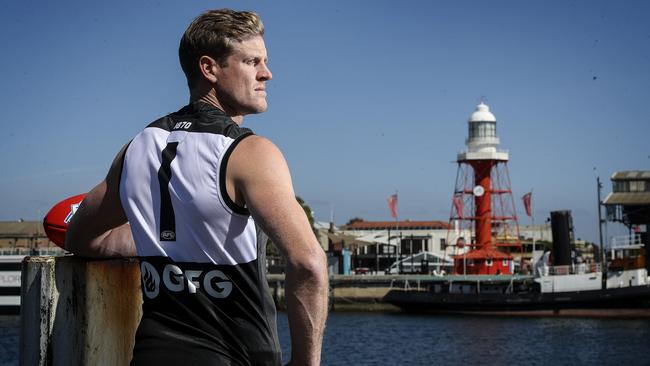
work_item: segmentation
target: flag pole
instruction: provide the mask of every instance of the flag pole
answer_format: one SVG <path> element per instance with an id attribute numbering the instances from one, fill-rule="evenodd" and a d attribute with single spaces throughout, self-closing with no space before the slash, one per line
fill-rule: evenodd
<path id="1" fill-rule="evenodd" d="M 395 235 L 397 234 L 398 224 L 398 212 L 397 208 L 398 202 L 398 191 L 396 190 L 394 194 L 389 197 L 388 202 L 389 208 L 391 212 L 391 216 L 395 218 L 396 222 L 396 230 Z M 401 253 L 399 253 L 399 243 L 396 246 L 398 257 L 398 270 L 399 268 L 399 262 L 401 259 Z M 376 263 L 376 267 L 377 273 L 379 270 L 379 260 L 377 255 Z M 388 228 L 388 243 L 390 246 L 390 228 Z M 396 241 L 397 243 L 397 236 Z"/>
<path id="2" fill-rule="evenodd" d="M 530 191 L 531 195 L 531 200 L 530 198 L 531 204 L 530 202 L 531 208 L 531 219 L 533 231 L 533 241 L 532 246 L 531 261 L 531 263 L 533 258 L 534 260 L 535 245 L 535 241 L 534 228 L 535 224 L 534 217 L 534 211 L 532 208 L 532 194 L 533 190 L 532 187 Z M 540 231 L 540 237 L 541 235 L 541 229 Z"/>
<path id="3" fill-rule="evenodd" d="M 525 210 L 526 215 L 530 217 L 531 219 L 532 246 L 531 256 L 530 263 L 531 267 L 533 267 L 536 240 L 535 235 L 535 226 L 533 204 L 532 199 L 533 189 L 531 188 L 529 192 L 525 194 L 522 198 Z M 522 251 L 521 264 L 523 267 L 523 260 L 524 256 Z M 540 235 L 541 237 L 541 230 Z"/>
<path id="4" fill-rule="evenodd" d="M 398 201 L 398 190 L 396 190 L 395 193 L 396 203 L 395 208 L 396 206 L 395 215 L 395 226 L 396 248 L 399 254 L 398 265 L 398 274 L 402 274 L 400 272 L 401 266 L 401 262 L 400 262 L 402 258 L 401 253 L 401 243 L 397 238 L 397 234 L 399 226 L 398 221 L 399 214 L 398 213 L 398 205 L 397 207 Z"/>
<path id="5" fill-rule="evenodd" d="M 397 231 L 399 226 L 398 222 L 399 222 L 398 216 L 399 217 L 398 209 L 397 209 L 396 210 L 395 220 L 396 226 L 396 233 Z M 398 192 L 397 189 L 395 195 L 397 199 L 398 197 Z M 396 209 L 397 207 L 397 205 L 396 204 Z"/>

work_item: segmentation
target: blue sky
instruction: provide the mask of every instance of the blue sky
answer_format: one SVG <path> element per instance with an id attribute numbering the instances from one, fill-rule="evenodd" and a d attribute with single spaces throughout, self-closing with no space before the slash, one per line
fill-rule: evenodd
<path id="1" fill-rule="evenodd" d="M 416 1 L 245 2 L 149 1 L 76 2 L 4 1 L 0 4 L 0 39 L 3 49 L 0 61 L 3 142 L 0 146 L 4 174 L 0 178 L 0 220 L 40 219 L 56 201 L 89 189 L 102 179 L 117 150 L 149 122 L 184 105 L 189 98 L 177 57 L 178 40 L 189 22 L 203 10 L 220 7 L 254 10 L 261 14 L 266 27 L 266 41 L 274 78 L 268 85 L 270 109 L 265 114 L 247 117 L 244 124 L 278 144 L 291 167 L 296 192 L 310 204 L 318 220 L 328 220 L 332 209 L 339 225 L 356 216 L 369 220 L 390 220 L 386 198 L 398 189 L 400 219 L 448 221 L 456 170 L 456 153 L 464 148 L 468 117 L 483 97 L 497 118 L 501 148 L 509 150 L 511 181 L 522 224 L 531 223 L 523 213 L 520 197 L 533 188 L 535 221 L 542 222 L 551 210 L 571 209 L 578 238 L 597 240 L 595 176 L 604 180 L 606 193 L 612 189 L 608 178 L 615 170 L 650 169 L 650 22 L 650 3 L 642 1 Z"/>

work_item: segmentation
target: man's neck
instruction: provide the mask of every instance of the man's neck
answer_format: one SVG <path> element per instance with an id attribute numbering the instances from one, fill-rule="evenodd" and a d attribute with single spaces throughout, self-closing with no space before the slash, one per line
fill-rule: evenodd
<path id="1" fill-rule="evenodd" d="M 212 105 L 217 108 L 223 111 L 237 124 L 240 125 L 243 123 L 243 115 L 230 115 L 228 112 L 221 104 L 213 93 L 208 93 L 199 97 L 195 97 L 191 96 L 190 99 L 190 103 L 198 101 L 206 103 Z"/>

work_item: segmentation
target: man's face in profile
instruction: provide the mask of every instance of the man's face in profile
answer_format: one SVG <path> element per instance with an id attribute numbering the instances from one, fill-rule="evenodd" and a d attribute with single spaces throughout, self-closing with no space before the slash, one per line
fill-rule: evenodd
<path id="1" fill-rule="evenodd" d="M 255 36 L 234 44 L 234 48 L 224 67 L 219 67 L 215 89 L 223 107 L 233 115 L 243 115 L 265 112 L 267 108 L 265 81 L 272 79 L 272 75 L 267 63 L 268 59 L 264 41 L 261 36 Z"/>

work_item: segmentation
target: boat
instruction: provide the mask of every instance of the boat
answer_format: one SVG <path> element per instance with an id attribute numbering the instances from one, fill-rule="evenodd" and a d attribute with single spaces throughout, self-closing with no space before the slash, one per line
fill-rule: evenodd
<path id="1" fill-rule="evenodd" d="M 600 263 L 574 263 L 570 265 L 548 266 L 549 251 L 536 262 L 534 275 L 453 275 L 441 277 L 420 278 L 418 286 L 406 285 L 400 288 L 392 288 L 382 300 L 410 312 L 493 314 L 511 315 L 618 316 L 639 316 L 650 317 L 650 285 L 645 258 L 645 247 L 637 234 L 628 237 L 618 237 L 607 252 L 607 268 L 603 268 Z"/>
<path id="2" fill-rule="evenodd" d="M 64 250 L 54 245 L 43 231 L 43 225 L 41 221 L 26 221 L 21 219 L 17 221 L 0 221 L 0 314 L 18 314 L 20 310 L 21 280 L 21 263 L 26 256 L 60 256 L 65 254 Z"/>
<path id="3" fill-rule="evenodd" d="M 21 262 L 25 255 L 18 254 L 16 251 L 10 251 L 0 251 L 0 314 L 18 314 L 20 309 L 21 269 Z"/>

